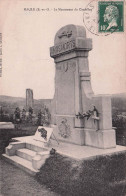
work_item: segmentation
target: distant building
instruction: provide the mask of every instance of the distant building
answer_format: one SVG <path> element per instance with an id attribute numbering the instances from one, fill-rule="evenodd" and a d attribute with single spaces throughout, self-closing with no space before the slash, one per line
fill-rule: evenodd
<path id="1" fill-rule="evenodd" d="M 26 89 L 26 108 L 27 112 L 30 106 L 32 109 L 34 105 L 33 94 L 33 90 L 31 89 Z"/>

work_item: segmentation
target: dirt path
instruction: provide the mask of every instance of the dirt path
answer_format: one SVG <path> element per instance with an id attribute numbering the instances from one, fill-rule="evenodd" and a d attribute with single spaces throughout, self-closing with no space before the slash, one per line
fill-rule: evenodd
<path id="1" fill-rule="evenodd" d="M 0 159 L 0 186 L 1 192 L 0 196 L 59 196 L 59 195 L 51 191 L 44 186 L 39 184 L 35 179 L 23 171 L 12 165 Z"/>

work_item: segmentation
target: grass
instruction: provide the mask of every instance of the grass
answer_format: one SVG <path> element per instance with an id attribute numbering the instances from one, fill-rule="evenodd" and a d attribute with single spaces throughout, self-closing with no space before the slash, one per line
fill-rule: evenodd
<path id="1" fill-rule="evenodd" d="M 64 196 L 71 196 L 69 195 L 76 196 L 124 196 L 126 192 L 126 154 L 124 153 L 119 153 L 118 155 L 108 156 L 101 156 L 92 160 L 78 161 L 73 160 L 69 158 L 66 158 L 58 154 L 54 156 L 52 156 L 46 161 L 45 165 L 41 168 L 40 172 L 36 177 L 37 181 L 41 184 L 45 184 L 47 187 L 60 194 Z"/>

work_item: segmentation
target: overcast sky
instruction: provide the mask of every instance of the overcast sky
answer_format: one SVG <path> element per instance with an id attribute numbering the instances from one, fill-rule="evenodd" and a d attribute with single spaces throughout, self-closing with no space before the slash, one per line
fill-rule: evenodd
<path id="1" fill-rule="evenodd" d="M 55 86 L 54 82 L 55 72 L 55 67 L 54 62 L 49 53 L 49 47 L 54 46 L 54 37 L 57 31 L 63 26 L 70 24 L 80 25 L 84 26 L 83 19 L 83 11 L 54 11 L 54 8 L 81 8 L 85 8 L 89 1 L 51 1 L 18 1 L 5 1 L 0 2 L 1 11 L 2 10 L 0 18 L 2 18 L 0 26 L 0 30 L 3 34 L 3 42 L 2 47 L 3 51 L 2 60 L 2 76 L 0 79 L 0 94 L 3 95 L 25 97 L 25 88 L 32 88 L 34 93 L 34 98 L 40 99 L 41 98 L 53 98 Z M 120 93 L 126 91 L 126 69 L 125 54 L 126 50 L 124 50 L 125 46 L 126 37 L 124 37 L 124 33 L 114 33 L 108 36 L 97 36 L 91 33 L 86 28 L 87 36 L 88 38 L 92 38 L 93 42 L 93 49 L 89 53 L 89 68 L 91 72 L 91 76 L 92 86 L 95 94 L 103 94 Z M 45 9 L 49 7 L 50 11 L 24 11 L 24 8 L 38 8 Z"/>

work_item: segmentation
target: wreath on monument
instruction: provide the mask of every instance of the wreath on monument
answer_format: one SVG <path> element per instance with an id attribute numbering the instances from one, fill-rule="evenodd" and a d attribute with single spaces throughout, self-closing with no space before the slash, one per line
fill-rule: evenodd
<path id="1" fill-rule="evenodd" d="M 99 113 L 95 106 L 94 106 L 93 110 L 89 110 L 86 112 L 82 114 L 79 112 L 78 113 L 76 116 L 77 120 L 78 118 L 81 119 L 87 118 L 87 121 L 91 116 L 94 120 L 94 124 L 96 120 L 97 122 L 99 119 Z"/>

